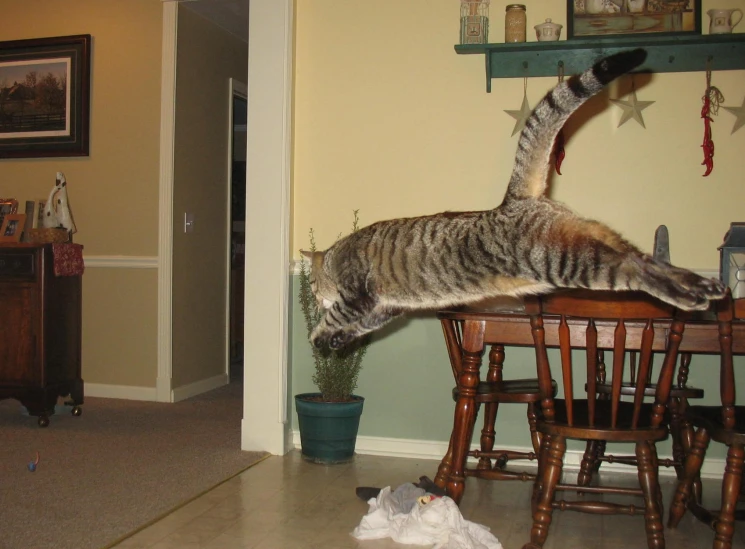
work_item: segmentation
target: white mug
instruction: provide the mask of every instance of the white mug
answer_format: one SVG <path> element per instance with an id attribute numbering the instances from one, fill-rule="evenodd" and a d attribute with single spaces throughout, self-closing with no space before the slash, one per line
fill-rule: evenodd
<path id="1" fill-rule="evenodd" d="M 709 34 L 727 34 L 731 33 L 734 27 L 742 20 L 743 12 L 738 8 L 733 9 L 711 9 L 706 12 L 710 18 Z M 739 13 L 739 18 L 733 22 L 733 14 Z"/>

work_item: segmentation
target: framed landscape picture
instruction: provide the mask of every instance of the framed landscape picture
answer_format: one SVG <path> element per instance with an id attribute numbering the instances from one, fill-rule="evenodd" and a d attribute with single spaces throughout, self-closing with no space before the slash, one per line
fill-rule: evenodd
<path id="1" fill-rule="evenodd" d="M 636 37 L 647 35 L 670 35 L 701 34 L 701 19 L 702 15 L 701 0 L 567 0 L 567 38 Z"/>
<path id="2" fill-rule="evenodd" d="M 90 35 L 69 36 L 0 42 L 0 158 L 87 156 L 89 151 L 89 116 L 91 39 Z"/>

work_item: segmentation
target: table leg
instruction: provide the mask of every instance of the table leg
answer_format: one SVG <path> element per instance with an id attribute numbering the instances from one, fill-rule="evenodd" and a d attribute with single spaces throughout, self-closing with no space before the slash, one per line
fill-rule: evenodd
<path id="1" fill-rule="evenodd" d="M 484 343 L 485 321 L 465 320 L 463 330 L 462 371 L 458 381 L 459 389 L 459 397 L 456 404 L 454 415 L 454 421 L 450 447 L 449 451 L 452 459 L 449 479 L 446 487 L 447 493 L 456 503 L 460 503 L 465 488 L 465 463 L 473 432 L 476 414 L 476 408 L 475 397 L 479 381 L 479 370 L 484 349 Z"/>

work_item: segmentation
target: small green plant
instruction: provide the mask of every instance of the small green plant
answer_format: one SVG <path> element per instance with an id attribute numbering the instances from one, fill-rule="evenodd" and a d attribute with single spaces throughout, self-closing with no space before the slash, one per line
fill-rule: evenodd
<path id="1" fill-rule="evenodd" d="M 366 353 L 368 344 L 367 337 L 338 350 L 318 349 L 311 345 L 315 367 L 315 372 L 312 379 L 321 394 L 321 399 L 325 402 L 340 402 L 352 400 L 353 393 L 356 388 L 363 358 Z M 310 269 L 304 260 L 300 268 L 299 298 L 307 329 L 308 338 L 324 313 L 319 308 L 311 287 L 310 278 Z M 313 229 L 309 229 L 310 251 L 315 253 L 316 247 Z M 356 231 L 358 227 L 358 210 L 355 210 L 352 230 Z"/>

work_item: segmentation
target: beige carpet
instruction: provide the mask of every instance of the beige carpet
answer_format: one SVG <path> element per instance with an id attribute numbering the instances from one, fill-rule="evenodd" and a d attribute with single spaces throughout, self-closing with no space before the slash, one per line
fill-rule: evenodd
<path id="1" fill-rule="evenodd" d="M 87 397 L 81 417 L 72 417 L 66 409 L 51 417 L 49 428 L 39 429 L 35 418 L 24 414 L 22 406 L 15 400 L 0 400 L 0 549 L 102 549 L 261 460 L 267 454 L 240 451 L 240 425 L 242 414 L 242 388 L 239 382 L 179 403 L 168 404 Z M 41 456 L 36 472 L 30 472 L 26 465 L 35 458 L 37 450 Z"/>

